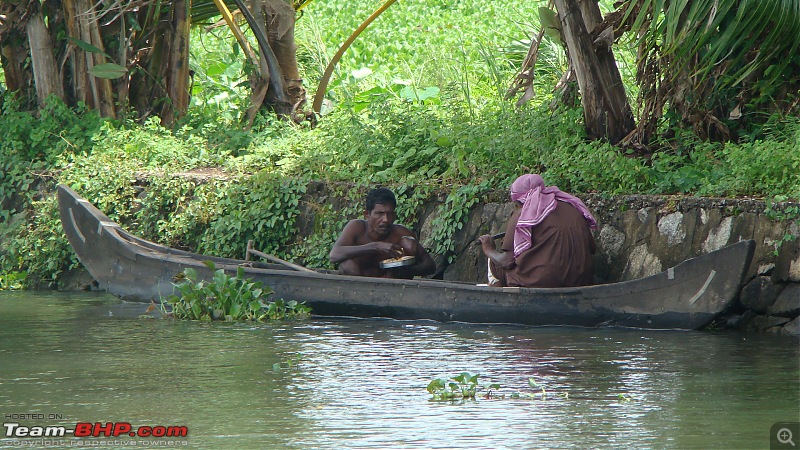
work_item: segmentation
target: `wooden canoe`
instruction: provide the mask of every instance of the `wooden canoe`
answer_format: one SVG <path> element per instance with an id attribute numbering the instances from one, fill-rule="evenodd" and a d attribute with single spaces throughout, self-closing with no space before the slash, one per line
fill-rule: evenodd
<path id="1" fill-rule="evenodd" d="M 346 276 L 324 271 L 299 271 L 275 264 L 258 263 L 258 268 L 248 261 L 201 255 L 162 246 L 139 238 L 129 233 L 68 187 L 61 185 L 58 189 L 60 216 L 66 236 L 81 262 L 104 290 L 125 300 L 148 302 L 174 294 L 173 278 L 187 267 L 195 268 L 206 280 L 211 278 L 210 270 L 201 262 L 211 260 L 219 267 L 233 273 L 243 265 L 246 277 L 262 282 L 273 289 L 277 298 L 304 302 L 312 308 L 314 315 L 424 319 L 478 323 L 507 323 L 532 325 L 615 326 L 660 329 L 698 329 L 705 326 L 730 305 L 738 293 L 754 252 L 754 241 L 746 240 L 688 260 L 657 275 L 624 282 L 573 288 L 494 288 L 467 283 L 424 279 L 401 280 Z"/>

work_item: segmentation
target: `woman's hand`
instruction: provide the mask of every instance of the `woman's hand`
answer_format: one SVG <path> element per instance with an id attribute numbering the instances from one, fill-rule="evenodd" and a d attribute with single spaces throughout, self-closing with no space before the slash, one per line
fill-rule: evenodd
<path id="1" fill-rule="evenodd" d="M 483 252 L 488 255 L 489 252 L 496 251 L 496 247 L 492 235 L 488 234 L 484 234 L 479 237 L 478 240 L 480 242 Z"/>

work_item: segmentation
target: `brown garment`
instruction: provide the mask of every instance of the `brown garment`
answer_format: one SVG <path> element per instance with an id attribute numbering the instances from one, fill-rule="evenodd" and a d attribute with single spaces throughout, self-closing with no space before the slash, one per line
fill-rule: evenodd
<path id="1" fill-rule="evenodd" d="M 544 287 L 564 287 L 590 285 L 593 283 L 593 273 L 592 256 L 596 250 L 595 242 L 587 222 L 580 212 L 570 204 L 559 201 L 555 210 L 540 223 L 532 228 L 532 246 L 515 258 L 513 263 L 505 267 L 498 267 L 493 263 L 489 264 L 493 274 L 503 286 Z M 517 210 L 509 219 L 502 249 L 507 252 L 513 252 L 515 227 L 521 211 Z"/>

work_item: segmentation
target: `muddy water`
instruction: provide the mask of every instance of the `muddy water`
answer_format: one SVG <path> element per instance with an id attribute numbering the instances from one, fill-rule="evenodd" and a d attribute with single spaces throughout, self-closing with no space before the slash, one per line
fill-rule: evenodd
<path id="1" fill-rule="evenodd" d="M 474 325 L 316 317 L 302 322 L 274 324 L 207 324 L 140 318 L 144 305 L 125 304 L 109 296 L 79 293 L 0 292 L 0 412 L 4 425 L 0 447 L 31 447 L 265 448 L 770 448 L 770 430 L 776 422 L 800 422 L 800 342 L 795 338 L 726 333 Z M 500 383 L 495 398 L 461 402 L 434 402 L 425 388 L 432 379 L 453 377 L 464 371 L 479 373 L 479 384 Z M 95 430 L 99 436 L 30 436 L 36 431 L 74 430 L 79 423 L 79 434 Z M 117 437 L 93 424 L 116 424 L 123 433 Z M 527 381 L 532 377 L 541 387 L 532 390 Z M 142 437 L 136 432 L 177 436 Z"/>

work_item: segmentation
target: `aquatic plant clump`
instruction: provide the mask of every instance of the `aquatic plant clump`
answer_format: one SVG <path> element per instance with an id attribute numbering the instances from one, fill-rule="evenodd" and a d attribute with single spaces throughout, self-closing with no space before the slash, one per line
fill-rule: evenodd
<path id="1" fill-rule="evenodd" d="M 438 378 L 431 381 L 426 389 L 432 396 L 431 401 L 441 402 L 446 401 L 453 402 L 471 400 L 475 401 L 478 392 L 482 392 L 481 397 L 488 400 L 501 400 L 505 399 L 516 400 L 546 400 L 553 398 L 564 400 L 572 399 L 585 400 L 599 400 L 606 401 L 610 400 L 622 403 L 631 402 L 635 397 L 630 393 L 620 393 L 613 397 L 595 396 L 589 397 L 585 396 L 573 397 L 565 390 L 550 396 L 544 385 L 532 377 L 528 378 L 528 385 L 532 390 L 528 392 L 514 392 L 509 395 L 497 392 L 501 387 L 499 383 L 479 384 L 479 374 L 473 374 L 469 372 L 463 372 L 459 375 L 451 378 Z"/>
<path id="2" fill-rule="evenodd" d="M 459 375 L 450 379 L 440 378 L 434 380 L 429 383 L 426 390 L 432 395 L 432 400 L 437 401 L 442 401 L 465 400 L 470 399 L 475 400 L 477 392 L 481 390 L 486 390 L 485 398 L 492 398 L 492 392 L 500 388 L 500 384 L 480 385 L 478 383 L 479 374 L 472 374 L 468 372 L 464 372 Z"/>
<path id="3" fill-rule="evenodd" d="M 311 308 L 302 303 L 292 300 L 288 302 L 282 299 L 271 301 L 267 300 L 274 290 L 260 282 L 254 282 L 244 276 L 244 268 L 238 267 L 236 276 L 230 276 L 222 269 L 217 269 L 213 261 L 204 261 L 205 265 L 215 272 L 211 281 L 200 280 L 197 270 L 187 267 L 177 278 L 181 280 L 174 284 L 180 295 L 172 295 L 162 300 L 162 311 L 174 318 L 206 321 L 217 320 L 255 320 L 260 321 L 305 318 L 310 315 Z M 167 312 L 167 305 L 171 306 L 171 311 Z"/>

